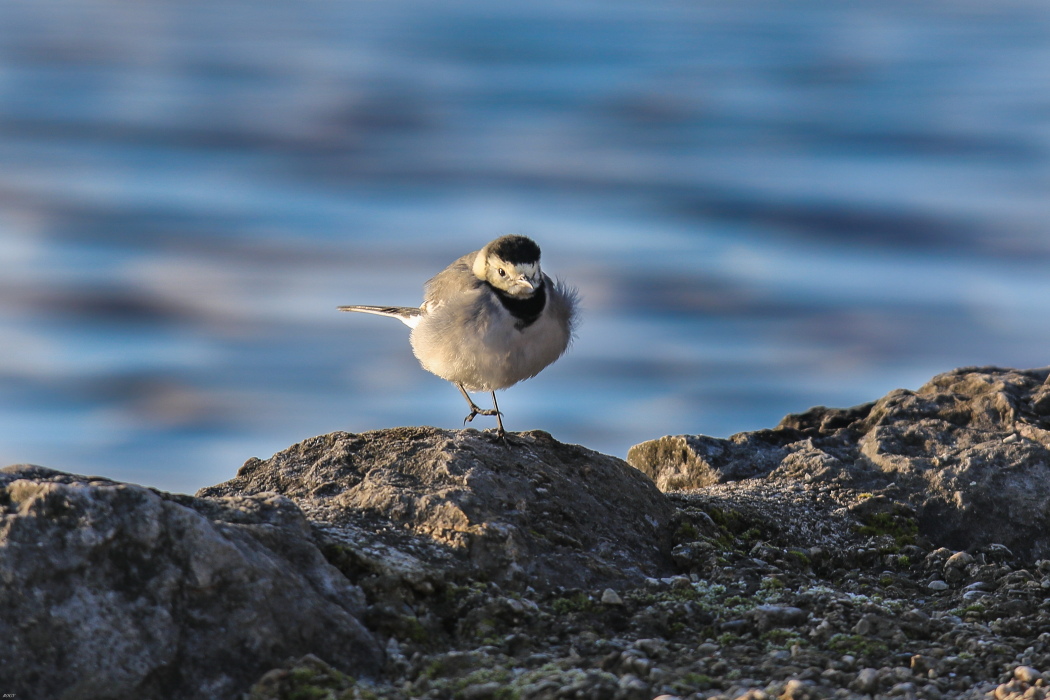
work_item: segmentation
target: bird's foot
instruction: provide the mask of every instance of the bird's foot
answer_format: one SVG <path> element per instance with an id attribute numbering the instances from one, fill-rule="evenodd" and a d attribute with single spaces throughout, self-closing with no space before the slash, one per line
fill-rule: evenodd
<path id="1" fill-rule="evenodd" d="M 469 415 L 464 418 L 464 425 L 469 422 L 472 422 L 475 416 L 479 415 L 486 416 L 494 416 L 501 417 L 502 413 L 494 409 L 483 409 L 471 403 L 471 411 Z"/>

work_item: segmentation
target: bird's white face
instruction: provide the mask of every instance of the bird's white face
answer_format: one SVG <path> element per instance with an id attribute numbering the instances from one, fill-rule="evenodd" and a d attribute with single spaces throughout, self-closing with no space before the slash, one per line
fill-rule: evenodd
<path id="1" fill-rule="evenodd" d="M 522 263 L 514 264 L 508 263 L 493 255 L 489 257 L 486 279 L 489 283 L 513 297 L 525 299 L 532 296 L 541 284 L 542 274 L 538 263 Z"/>

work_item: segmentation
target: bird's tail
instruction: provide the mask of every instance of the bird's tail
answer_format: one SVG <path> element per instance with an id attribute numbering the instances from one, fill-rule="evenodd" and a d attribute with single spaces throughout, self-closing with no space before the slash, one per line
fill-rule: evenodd
<path id="1" fill-rule="evenodd" d="M 380 306 L 358 305 L 336 307 L 341 311 L 366 313 L 394 318 L 398 319 L 407 325 L 414 328 L 419 322 L 421 318 L 421 309 L 417 307 L 402 307 Z"/>

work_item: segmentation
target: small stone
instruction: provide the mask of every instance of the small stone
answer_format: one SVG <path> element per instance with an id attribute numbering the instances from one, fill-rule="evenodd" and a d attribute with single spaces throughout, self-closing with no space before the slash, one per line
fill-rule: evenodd
<path id="1" fill-rule="evenodd" d="M 496 682 L 488 682 L 469 686 L 459 691 L 458 696 L 465 700 L 492 700 L 503 686 L 503 684 Z"/>
<path id="2" fill-rule="evenodd" d="M 950 556 L 945 563 L 945 568 L 955 568 L 960 569 L 965 567 L 974 562 L 974 557 L 965 551 L 959 551 Z"/>
<path id="3" fill-rule="evenodd" d="M 941 700 L 943 693 L 934 683 L 929 683 L 922 687 L 922 693 L 926 700 Z"/>
<path id="4" fill-rule="evenodd" d="M 779 696 L 779 700 L 803 700 L 808 696 L 806 684 L 800 680 L 796 679 L 790 679 L 785 685 L 782 694 Z"/>
<path id="5" fill-rule="evenodd" d="M 941 580 L 934 580 L 927 583 L 927 588 L 932 591 L 938 592 L 948 590 L 950 586 L 945 582 Z"/>
<path id="6" fill-rule="evenodd" d="M 1002 562 L 1013 558 L 1013 552 L 1006 546 L 999 543 L 993 543 L 983 548 L 983 551 L 988 559 L 995 562 Z"/>
<path id="7" fill-rule="evenodd" d="M 799 608 L 790 606 L 770 605 L 761 605 L 748 612 L 748 617 L 760 632 L 775 628 L 793 627 L 805 623 L 807 616 L 806 612 Z"/>
<path id="8" fill-rule="evenodd" d="M 633 674 L 628 673 L 621 678 L 618 685 L 623 690 L 629 693 L 645 692 L 649 690 L 649 685 Z"/>
<path id="9" fill-rule="evenodd" d="M 1042 678 L 1042 674 L 1037 670 L 1030 666 L 1019 666 L 1014 669 L 1013 675 L 1015 679 L 1028 684 L 1033 684 L 1038 680 Z"/>
<path id="10" fill-rule="evenodd" d="M 649 675 L 650 671 L 652 668 L 652 663 L 648 658 L 636 656 L 632 656 L 624 660 L 627 662 L 625 665 L 636 672 L 638 676 L 644 677 Z"/>
<path id="11" fill-rule="evenodd" d="M 735 696 L 734 700 L 768 700 L 769 697 L 767 693 L 760 689 L 754 688 L 736 696 Z"/>
<path id="12" fill-rule="evenodd" d="M 667 645 L 665 641 L 661 639 L 639 639 L 634 642 L 633 646 L 643 652 L 648 656 L 653 658 L 657 658 L 667 653 Z"/>
<path id="13" fill-rule="evenodd" d="M 621 597 L 617 592 L 610 588 L 606 588 L 603 592 L 601 598 L 601 604 L 609 606 L 623 606 L 623 601 Z"/>
<path id="14" fill-rule="evenodd" d="M 869 694 L 875 692 L 878 687 L 878 673 L 877 669 L 871 668 L 864 668 L 859 672 L 854 680 L 850 685 L 850 688 L 862 694 Z"/>

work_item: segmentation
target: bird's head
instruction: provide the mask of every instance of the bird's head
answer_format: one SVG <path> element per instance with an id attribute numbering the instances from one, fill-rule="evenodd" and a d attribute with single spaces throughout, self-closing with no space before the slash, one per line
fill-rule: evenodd
<path id="1" fill-rule="evenodd" d="M 540 249 L 530 238 L 518 235 L 507 235 L 490 242 L 477 254 L 473 266 L 473 272 L 480 279 L 489 283 L 497 289 L 512 297 L 523 299 L 531 297 L 543 284 L 543 275 L 540 268 Z"/>

